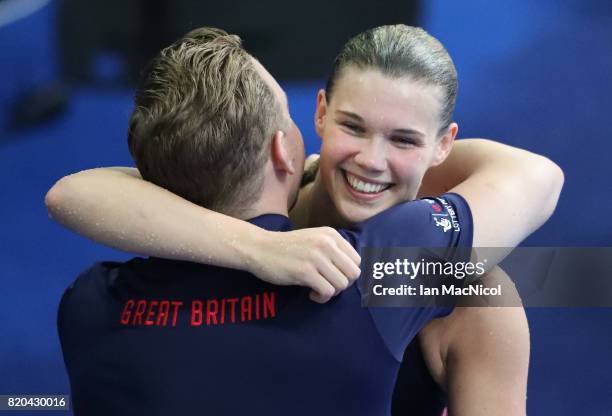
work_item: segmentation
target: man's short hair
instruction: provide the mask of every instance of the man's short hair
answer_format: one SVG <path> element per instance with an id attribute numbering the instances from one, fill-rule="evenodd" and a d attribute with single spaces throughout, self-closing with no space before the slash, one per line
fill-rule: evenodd
<path id="1" fill-rule="evenodd" d="M 135 107 L 129 123 L 128 142 L 131 154 L 143 178 L 201 206 L 231 215 L 240 214 L 242 207 L 246 209 L 259 198 L 263 186 L 263 168 L 268 158 L 267 148 L 274 131 L 283 130 L 286 123 L 278 101 L 269 87 L 257 72 L 250 56 L 243 48 L 239 37 L 214 28 L 198 28 L 158 53 L 143 74 L 135 95 Z"/>

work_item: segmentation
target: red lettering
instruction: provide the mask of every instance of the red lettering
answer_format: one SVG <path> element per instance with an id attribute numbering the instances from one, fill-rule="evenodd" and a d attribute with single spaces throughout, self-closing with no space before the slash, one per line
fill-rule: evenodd
<path id="1" fill-rule="evenodd" d="M 175 327 L 176 325 L 178 313 L 178 308 L 182 306 L 184 302 L 180 301 L 172 301 L 171 303 L 174 308 L 173 315 L 172 323 L 172 327 Z"/>
<path id="2" fill-rule="evenodd" d="M 221 300 L 221 314 L 220 323 L 223 324 L 225 323 L 225 300 L 223 297 Z"/>
<path id="3" fill-rule="evenodd" d="M 167 326 L 168 314 L 170 305 L 169 301 L 165 300 L 167 301 L 160 301 L 159 307 L 159 311 L 156 323 L 157 327 L 158 326 L 163 322 L 163 326 Z"/>
<path id="4" fill-rule="evenodd" d="M 250 321 L 252 318 L 252 300 L 251 296 L 246 296 L 241 299 L 241 321 L 246 321 L 246 320 Z"/>
<path id="5" fill-rule="evenodd" d="M 267 319 L 269 317 L 275 317 L 276 315 L 275 302 L 275 292 L 264 292 L 263 296 L 264 310 L 264 319 Z"/>
<path id="6" fill-rule="evenodd" d="M 238 318 L 242 322 L 254 320 L 267 319 L 276 317 L 276 292 L 264 292 L 260 294 L 249 295 L 238 298 L 227 298 L 204 300 L 192 300 L 191 307 L 190 326 L 202 326 L 205 320 L 207 326 L 226 323 L 226 314 L 230 323 L 236 323 Z M 124 304 L 120 318 L 120 324 L 124 325 L 167 326 L 170 315 L 172 316 L 171 325 L 176 328 L 180 308 L 183 306 L 183 301 L 153 300 L 140 300 L 128 299 Z M 226 308 L 230 309 L 227 313 Z M 236 311 L 239 306 L 240 310 Z"/>
<path id="7" fill-rule="evenodd" d="M 145 318 L 145 325 L 150 326 L 155 324 L 155 322 L 151 319 L 155 314 L 154 308 L 158 303 L 158 301 L 151 300 L 149 303 L 147 311 Z"/>
<path id="8" fill-rule="evenodd" d="M 146 309 L 146 303 L 148 303 L 144 300 L 139 300 L 137 303 L 136 310 L 133 317 L 132 324 L 133 325 L 142 325 L 142 316 L 144 313 Z"/>
<path id="9" fill-rule="evenodd" d="M 202 323 L 202 314 L 203 306 L 202 301 L 194 300 L 192 303 L 191 324 L 191 326 L 200 326 Z"/>
<path id="10" fill-rule="evenodd" d="M 219 301 L 212 299 L 214 300 L 208 300 L 207 303 L 206 321 L 207 325 L 210 325 L 213 320 L 215 325 L 217 324 L 218 302 Z"/>
<path id="11" fill-rule="evenodd" d="M 130 299 L 125 303 L 121 316 L 120 322 L 121 324 L 126 325 L 130 322 L 131 312 L 133 308 L 135 303 L 134 300 Z"/>
<path id="12" fill-rule="evenodd" d="M 234 323 L 235 323 L 235 319 L 236 311 L 235 312 L 236 303 L 237 303 L 239 299 L 237 298 L 231 298 L 226 300 L 231 305 L 230 308 L 230 312 L 231 322 Z"/>
<path id="13" fill-rule="evenodd" d="M 260 319 L 260 295 L 258 294 L 256 295 L 255 296 L 255 319 L 258 320 Z"/>

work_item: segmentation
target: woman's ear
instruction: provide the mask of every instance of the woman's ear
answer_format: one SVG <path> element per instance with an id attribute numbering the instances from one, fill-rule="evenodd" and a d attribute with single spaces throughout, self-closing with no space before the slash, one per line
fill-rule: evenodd
<path id="1" fill-rule="evenodd" d="M 457 123 L 451 123 L 445 134 L 440 138 L 436 146 L 436 149 L 433 161 L 431 166 L 436 166 L 442 163 L 448 156 L 452 148 L 455 139 L 458 132 L 458 127 Z"/>
<path id="2" fill-rule="evenodd" d="M 315 122 L 315 130 L 319 137 L 323 139 L 323 131 L 325 119 L 327 112 L 327 100 L 326 93 L 324 89 L 320 89 L 317 95 L 317 99 L 314 124 Z"/>
<path id="3" fill-rule="evenodd" d="M 271 142 L 271 158 L 274 169 L 278 171 L 282 171 L 291 174 L 295 173 L 294 161 L 288 148 L 287 137 L 285 133 L 279 130 L 273 136 Z"/>

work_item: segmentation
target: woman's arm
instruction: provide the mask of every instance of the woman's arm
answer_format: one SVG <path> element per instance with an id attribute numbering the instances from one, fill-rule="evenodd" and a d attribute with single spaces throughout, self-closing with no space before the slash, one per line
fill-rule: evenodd
<path id="1" fill-rule="evenodd" d="M 542 156 L 520 149 L 485 139 L 464 139 L 456 142 L 450 154 L 444 163 L 428 171 L 424 179 L 420 195 L 435 195 L 447 192 L 454 192 L 463 196 L 467 201 L 472 212 L 474 227 L 473 247 L 504 247 L 513 248 L 547 221 L 555 210 L 564 180 L 563 172 L 554 162 Z M 507 250 L 488 251 L 488 265 L 497 264 L 505 255 Z M 484 254 L 476 250 L 476 257 L 480 259 Z"/>
<path id="2" fill-rule="evenodd" d="M 529 330 L 525 313 L 519 296 L 509 276 L 501 268 L 495 267 L 479 282 L 487 287 L 496 287 L 500 284 L 505 298 L 501 302 L 497 299 L 491 304 L 485 299 L 474 296 L 463 299 L 462 306 L 457 308 L 447 317 L 432 321 L 419 334 L 419 339 L 427 366 L 434 380 L 447 391 L 449 406 L 448 416 L 477 415 L 524 416 L 526 411 L 526 395 L 530 349 Z M 496 307 L 486 307 L 487 303 Z"/>
<path id="3" fill-rule="evenodd" d="M 419 195 L 437 195 L 447 192 L 454 192 L 462 195 L 468 202 L 472 211 L 475 226 L 474 247 L 514 247 L 544 223 L 554 212 L 564 180 L 563 172 L 555 163 L 544 157 L 521 149 L 484 139 L 463 139 L 456 142 L 446 161 L 440 165 L 429 170 L 425 176 Z"/>
<path id="4" fill-rule="evenodd" d="M 512 307 L 459 307 L 449 317 L 448 330 L 445 335 L 447 342 L 445 364 L 447 377 L 446 382 L 449 400 L 449 416 L 471 415 L 504 416 L 524 416 L 526 412 L 527 385 L 530 350 L 530 339 L 528 323 L 525 312 L 521 305 L 520 298 L 510 278 L 501 268 L 497 267 L 487 274 L 482 283 L 489 287 L 502 286 Z"/>
<path id="5" fill-rule="evenodd" d="M 158 186 L 143 180 L 135 168 L 102 168 L 83 171 L 63 178 L 54 185 L 46 195 L 45 202 L 52 218 L 69 228 L 93 240 L 121 250 L 153 256 L 210 264 L 249 271 L 261 279 L 275 284 L 288 285 L 294 284 L 311 287 L 313 300 L 323 302 L 352 283 L 359 275 L 359 256 L 350 244 L 333 229 L 326 227 L 301 230 L 284 233 L 267 231 L 251 224 L 195 205 Z"/>

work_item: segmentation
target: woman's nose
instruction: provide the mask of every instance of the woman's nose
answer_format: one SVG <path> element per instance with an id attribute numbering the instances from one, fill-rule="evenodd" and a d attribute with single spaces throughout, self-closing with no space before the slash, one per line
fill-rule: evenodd
<path id="1" fill-rule="evenodd" d="M 369 139 L 356 155 L 355 158 L 355 163 L 365 170 L 379 172 L 381 172 L 387 169 L 387 160 L 385 148 L 385 144 L 381 141 L 376 139 Z"/>

